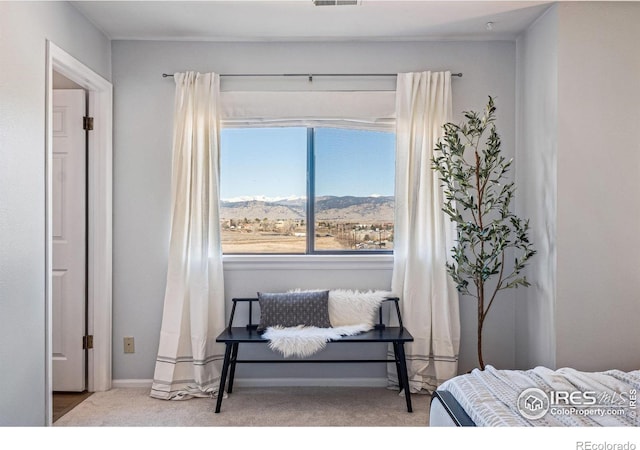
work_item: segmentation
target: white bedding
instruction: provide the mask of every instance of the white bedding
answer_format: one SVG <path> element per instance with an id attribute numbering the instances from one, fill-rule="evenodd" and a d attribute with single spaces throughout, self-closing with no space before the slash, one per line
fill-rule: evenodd
<path id="1" fill-rule="evenodd" d="M 484 371 L 476 369 L 469 374 L 458 376 L 442 384 L 438 390 L 450 392 L 460 404 L 477 426 L 640 426 L 639 412 L 637 397 L 640 387 L 640 371 L 624 372 L 617 370 L 611 370 L 604 372 L 581 372 L 566 367 L 555 371 L 542 367 L 525 371 L 505 370 L 498 370 L 488 365 Z M 517 406 L 518 398 L 525 389 L 535 387 L 545 392 L 549 398 L 548 411 L 542 418 L 533 419 L 525 418 L 519 411 Z M 556 400 L 551 397 L 559 392 L 575 393 L 575 401 L 568 404 L 562 399 Z"/>

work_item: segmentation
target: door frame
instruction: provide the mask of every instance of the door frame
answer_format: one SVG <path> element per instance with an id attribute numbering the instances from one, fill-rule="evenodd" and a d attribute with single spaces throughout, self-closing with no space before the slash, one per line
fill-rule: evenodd
<path id="1" fill-rule="evenodd" d="M 112 120 L 113 103 L 112 84 L 49 40 L 46 42 L 45 156 L 45 334 L 45 391 L 46 425 L 52 425 L 52 210 L 52 182 L 53 140 L 52 120 L 53 112 L 53 71 L 58 72 L 87 90 L 89 115 L 94 118 L 94 130 L 88 134 L 88 161 L 87 182 L 88 194 L 87 225 L 88 264 L 87 333 L 94 336 L 94 349 L 87 354 L 88 373 L 87 390 L 91 392 L 110 390 L 112 381 Z"/>

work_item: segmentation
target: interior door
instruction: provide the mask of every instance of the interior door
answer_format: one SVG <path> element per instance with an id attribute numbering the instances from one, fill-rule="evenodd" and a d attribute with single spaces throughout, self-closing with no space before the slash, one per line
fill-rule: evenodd
<path id="1" fill-rule="evenodd" d="M 53 391 L 85 391 L 85 351 L 82 346 L 85 333 L 86 279 L 86 134 L 82 126 L 86 110 L 85 91 L 81 89 L 59 90 L 53 89 L 53 125 L 52 203 L 53 263 L 52 283 Z"/>

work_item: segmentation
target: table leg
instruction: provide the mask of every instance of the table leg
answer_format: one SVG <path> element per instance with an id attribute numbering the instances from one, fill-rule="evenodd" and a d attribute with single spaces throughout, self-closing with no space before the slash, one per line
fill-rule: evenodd
<path id="1" fill-rule="evenodd" d="M 229 381 L 227 391 L 229 394 L 232 393 L 235 374 L 237 356 L 238 354 L 239 343 L 232 343 L 232 351 L 230 365 Z"/>
<path id="2" fill-rule="evenodd" d="M 221 376 L 216 405 L 215 413 L 219 413 L 220 411 L 222 400 L 224 395 L 224 391 L 231 353 L 232 347 L 232 343 L 226 343 L 226 347 Z"/>
<path id="3" fill-rule="evenodd" d="M 398 380 L 399 390 L 403 390 L 403 381 L 401 375 L 400 365 L 400 361 L 398 351 L 398 343 L 396 342 L 392 342 L 394 353 L 394 357 L 396 369 L 397 378 Z"/>
<path id="4" fill-rule="evenodd" d="M 411 402 L 410 391 L 407 368 L 406 363 L 406 359 L 403 342 L 399 342 L 397 346 L 398 348 L 398 354 L 400 361 L 400 368 L 402 383 L 404 390 L 407 408 L 407 412 L 412 412 L 412 407 Z"/>

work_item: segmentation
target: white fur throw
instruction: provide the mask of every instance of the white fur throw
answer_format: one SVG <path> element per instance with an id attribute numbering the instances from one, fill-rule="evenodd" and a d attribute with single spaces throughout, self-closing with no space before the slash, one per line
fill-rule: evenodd
<path id="1" fill-rule="evenodd" d="M 332 340 L 337 340 L 344 336 L 354 335 L 372 329 L 374 325 L 378 309 L 383 300 L 392 293 L 385 291 L 330 290 L 328 306 L 329 310 L 329 316 L 332 328 L 302 327 L 269 327 L 262 336 L 270 341 L 269 345 L 271 349 L 278 351 L 286 357 L 294 356 L 301 357 L 306 357 L 310 356 L 326 347 L 326 343 Z"/>
<path id="2" fill-rule="evenodd" d="M 272 350 L 279 351 L 285 357 L 308 357 L 325 348 L 327 343 L 331 340 L 337 340 L 344 336 L 354 335 L 370 329 L 364 325 L 353 325 L 349 326 L 327 328 L 307 327 L 302 326 L 294 327 L 268 327 L 262 336 L 269 341 L 269 346 Z"/>

